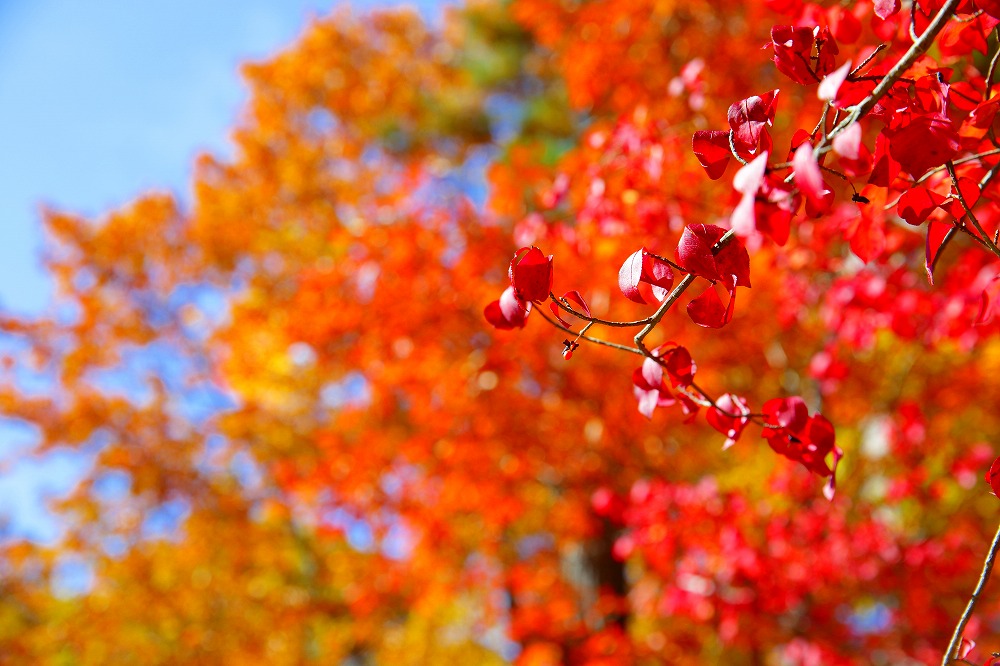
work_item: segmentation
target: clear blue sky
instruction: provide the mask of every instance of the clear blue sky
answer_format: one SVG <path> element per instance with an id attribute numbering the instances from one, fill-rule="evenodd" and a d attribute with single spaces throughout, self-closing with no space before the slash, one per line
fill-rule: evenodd
<path id="1" fill-rule="evenodd" d="M 141 192 L 153 188 L 186 194 L 194 156 L 201 151 L 228 152 L 228 132 L 247 95 L 236 69 L 243 60 L 264 58 L 295 40 L 311 16 L 321 15 L 342 4 L 316 0 L 0 0 L 0 268 L 0 308 L 21 313 L 42 312 L 50 298 L 50 286 L 39 261 L 42 239 L 38 212 L 41 204 L 94 216 L 128 201 Z M 8 516 L 15 531 L 43 539 L 51 538 L 56 527 L 46 518 L 39 496 L 64 489 L 86 468 L 86 461 L 71 454 L 57 454 L 42 461 L 11 462 L 11 456 L 31 443 L 31 430 L 6 423 L 0 426 L 0 518 Z M 427 1 L 355 0 L 346 4 L 356 8 L 415 4 L 427 18 L 436 19 L 444 2 Z"/>

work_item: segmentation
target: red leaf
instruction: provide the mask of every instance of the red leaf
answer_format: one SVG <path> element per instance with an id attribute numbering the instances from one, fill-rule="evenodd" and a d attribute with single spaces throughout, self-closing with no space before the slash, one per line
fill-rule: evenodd
<path id="1" fill-rule="evenodd" d="M 918 226 L 923 223 L 933 210 L 946 201 L 944 197 L 922 186 L 914 186 L 901 196 L 896 206 L 897 214 L 910 225 Z"/>
<path id="2" fill-rule="evenodd" d="M 547 258 L 536 246 L 518 248 L 510 264 L 508 273 L 511 285 L 520 299 L 524 301 L 543 301 L 547 299 L 551 291 L 553 276 L 553 258 L 550 254 Z"/>
<path id="3" fill-rule="evenodd" d="M 889 149 L 889 142 L 884 133 L 880 133 L 876 138 L 873 170 L 868 182 L 869 184 L 881 187 L 889 187 L 899 174 L 900 169 L 900 165 L 898 161 L 891 156 Z"/>
<path id="4" fill-rule="evenodd" d="M 978 326 L 987 324 L 991 322 L 993 318 L 997 303 L 997 297 L 1000 296 L 1000 274 L 991 279 L 981 294 L 979 312 L 974 323 Z"/>
<path id="5" fill-rule="evenodd" d="M 734 144 L 739 152 L 749 155 L 755 155 L 759 147 L 768 150 L 768 145 L 762 145 L 762 137 L 766 137 L 765 127 L 773 123 L 776 107 L 776 97 L 779 90 L 773 90 L 761 96 L 753 96 L 731 105 L 728 112 L 728 120 L 733 133 Z"/>
<path id="6" fill-rule="evenodd" d="M 578 311 L 590 318 L 592 316 L 588 306 L 578 291 L 572 290 L 563 294 L 562 299 L 573 301 L 578 307 Z M 550 310 L 559 322 L 568 328 L 572 325 L 561 316 L 563 311 L 561 307 L 554 301 L 550 301 L 549 306 Z"/>
<path id="7" fill-rule="evenodd" d="M 592 316 L 589 307 L 578 290 L 572 290 L 563 294 L 562 298 L 572 301 L 578 305 L 580 311 L 588 317 Z"/>
<path id="8" fill-rule="evenodd" d="M 850 225 L 845 234 L 851 249 L 865 264 L 882 255 L 885 248 L 885 233 L 882 220 L 863 208 L 861 213 Z"/>
<path id="9" fill-rule="evenodd" d="M 907 126 L 896 129 L 884 129 L 882 133 L 889 141 L 889 154 L 900 163 L 901 168 L 915 177 L 919 177 L 929 169 L 941 165 L 953 157 L 960 148 L 957 133 L 950 119 L 931 115 L 916 116 Z"/>
<path id="10" fill-rule="evenodd" d="M 958 189 L 969 208 L 972 209 L 978 201 L 981 194 L 978 184 L 975 180 L 967 177 L 962 177 L 958 179 Z M 949 213 L 959 220 L 966 215 L 965 209 L 958 197 L 957 193 L 951 193 L 952 200 L 948 207 Z"/>
<path id="11" fill-rule="evenodd" d="M 722 234 L 715 235 L 714 230 L 709 230 L 707 225 L 689 225 L 683 232 L 676 251 L 677 263 L 690 273 L 712 280 L 719 280 L 720 276 L 712 250 L 714 244 Z"/>
<path id="12" fill-rule="evenodd" d="M 762 408 L 766 425 L 790 430 L 795 433 L 802 431 L 806 425 L 808 417 L 808 409 L 802 397 L 793 396 L 788 398 L 778 398 L 767 401 Z M 769 431 L 776 432 L 771 429 L 765 427 L 764 433 L 766 437 Z"/>
<path id="13" fill-rule="evenodd" d="M 689 272 L 714 281 L 722 279 L 729 275 L 734 275 L 738 286 L 750 287 L 749 266 L 749 255 L 740 238 L 732 238 L 716 255 L 712 255 L 712 247 L 726 234 L 724 229 L 716 225 L 693 224 L 686 227 L 679 242 L 676 254 L 679 265 Z"/>
<path id="14" fill-rule="evenodd" d="M 796 27 L 785 25 L 777 25 L 772 27 L 771 32 L 772 47 L 774 51 L 774 61 L 777 69 L 799 84 L 808 85 L 816 83 L 818 79 L 812 68 L 810 59 L 814 41 L 814 33 L 812 27 Z"/>
<path id="15" fill-rule="evenodd" d="M 686 387 L 692 383 L 697 367 L 688 350 L 684 347 L 671 342 L 660 346 L 653 350 L 653 355 L 661 359 L 662 365 L 666 370 L 673 387 Z"/>
<path id="16" fill-rule="evenodd" d="M 728 306 L 724 306 L 715 289 L 715 285 L 710 285 L 702 294 L 691 301 L 686 308 L 690 317 L 697 325 L 709 328 L 720 328 L 731 321 L 735 304 L 735 294 L 736 280 L 735 276 L 730 276 L 731 286 L 726 284 L 730 297 Z"/>
<path id="17" fill-rule="evenodd" d="M 933 285 L 933 272 L 943 249 L 956 232 L 954 225 L 935 221 L 931 221 L 928 226 L 925 247 L 925 269 L 928 277 L 929 283 Z"/>
<path id="18" fill-rule="evenodd" d="M 706 414 L 706 419 L 712 427 L 727 437 L 723 447 L 723 451 L 734 445 L 749 421 L 749 410 L 745 399 L 733 394 L 725 394 L 716 401 L 716 406 L 708 410 Z"/>
<path id="19" fill-rule="evenodd" d="M 992 464 L 985 478 L 987 483 L 989 484 L 994 495 L 1000 496 L 1000 457 L 998 457 Z"/>
<path id="20" fill-rule="evenodd" d="M 658 301 L 662 302 L 672 288 L 674 280 L 674 275 L 672 267 L 667 263 L 659 258 L 646 253 L 643 259 L 642 276 L 642 281 L 651 285 L 653 295 Z"/>
<path id="21" fill-rule="evenodd" d="M 702 167 L 704 167 L 710 179 L 716 180 L 722 177 L 728 165 L 732 155 L 729 143 L 729 132 L 722 130 L 701 130 L 694 133 L 692 144 L 693 151 Z"/>

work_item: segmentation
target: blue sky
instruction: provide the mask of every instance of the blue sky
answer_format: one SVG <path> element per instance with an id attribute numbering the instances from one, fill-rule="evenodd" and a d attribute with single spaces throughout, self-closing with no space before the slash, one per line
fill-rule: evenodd
<path id="1" fill-rule="evenodd" d="M 262 59 L 295 41 L 311 16 L 322 15 L 342 4 L 313 0 L 97 0 L 0 0 L 0 177 L 0 308 L 19 313 L 43 312 L 52 292 L 39 260 L 42 243 L 39 214 L 42 205 L 93 216 L 123 204 L 147 189 L 170 190 L 185 198 L 194 157 L 202 150 L 224 155 L 229 151 L 228 132 L 247 96 L 236 68 L 247 59 Z M 86 468 L 86 462 L 73 454 L 57 454 L 41 461 L 10 462 L 10 456 L 31 444 L 32 432 L 11 424 L 0 427 L 0 517 L 9 517 L 14 531 L 47 540 L 56 528 L 45 516 L 40 496 L 64 490 Z M 395 5 L 415 5 L 427 18 L 437 18 L 444 3 L 428 0 L 416 2 L 357 0 L 346 4 L 359 9 Z"/>

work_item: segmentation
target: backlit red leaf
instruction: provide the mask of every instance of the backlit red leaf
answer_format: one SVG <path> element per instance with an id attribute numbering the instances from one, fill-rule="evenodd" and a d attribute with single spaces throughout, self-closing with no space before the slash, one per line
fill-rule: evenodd
<path id="1" fill-rule="evenodd" d="M 693 151 L 702 167 L 704 167 L 710 179 L 716 180 L 722 177 L 732 157 L 729 141 L 729 132 L 722 130 L 701 130 L 694 133 L 692 144 Z"/>
<path id="2" fill-rule="evenodd" d="M 989 484 L 994 495 L 1000 496 L 1000 457 L 997 457 L 991 465 L 985 477 L 988 484 Z"/>
<path id="3" fill-rule="evenodd" d="M 711 426 L 727 437 L 722 450 L 727 449 L 735 444 L 740 435 L 749 421 L 747 402 L 744 398 L 731 394 L 725 394 L 716 400 L 716 406 L 707 410 L 706 418 Z"/>
<path id="4" fill-rule="evenodd" d="M 510 264 L 508 273 L 511 285 L 520 299 L 524 301 L 543 301 L 547 299 L 551 291 L 553 276 L 553 258 L 550 254 L 547 258 L 537 247 L 523 247 L 516 251 Z"/>
<path id="5" fill-rule="evenodd" d="M 766 135 L 765 127 L 773 123 L 776 107 L 776 97 L 779 90 L 773 90 L 761 96 L 753 96 L 735 103 L 729 108 L 728 115 L 729 124 L 734 134 L 734 144 L 738 151 L 750 155 L 755 155 L 760 147 L 766 150 L 770 147 L 762 144 L 762 137 Z"/>
<path id="6" fill-rule="evenodd" d="M 730 297 L 728 305 L 724 305 L 716 292 L 715 286 L 711 285 L 699 296 L 692 300 L 687 307 L 688 316 L 698 325 L 709 328 L 721 328 L 731 321 L 735 304 L 735 276 L 730 276 L 731 283 L 726 287 Z"/>

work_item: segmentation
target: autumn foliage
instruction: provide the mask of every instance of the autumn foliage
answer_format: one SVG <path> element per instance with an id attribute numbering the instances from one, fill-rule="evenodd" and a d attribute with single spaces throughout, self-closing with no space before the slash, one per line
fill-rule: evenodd
<path id="1" fill-rule="evenodd" d="M 310 25 L 290 50 L 243 69 L 253 95 L 234 132 L 234 157 L 200 157 L 190 200 L 152 192 L 94 221 L 52 210 L 45 219 L 57 299 L 42 318 L 3 313 L 2 413 L 35 428 L 39 456 L 69 446 L 93 460 L 81 484 L 55 507 L 68 526 L 58 544 L 36 544 L 13 533 L 0 539 L 0 664 L 771 664 L 778 665 L 938 663 L 953 656 L 983 664 L 1000 645 L 1000 593 L 990 584 L 949 648 L 999 521 L 1000 416 L 1000 157 L 997 74 L 1000 3 L 975 0 L 871 2 L 597 0 L 469 2 L 430 27 L 411 12 L 335 13 Z M 60 590 L 59 571 L 71 563 L 92 573 L 85 589 Z"/>

